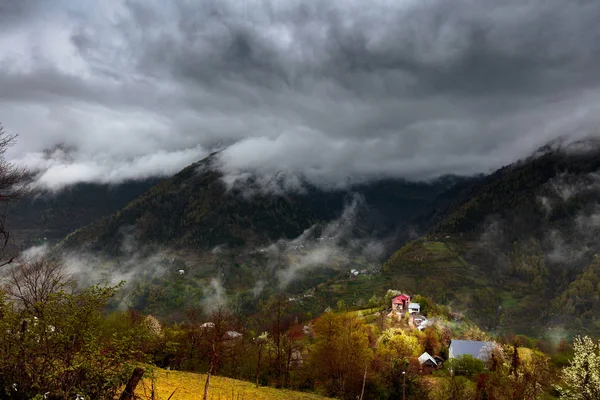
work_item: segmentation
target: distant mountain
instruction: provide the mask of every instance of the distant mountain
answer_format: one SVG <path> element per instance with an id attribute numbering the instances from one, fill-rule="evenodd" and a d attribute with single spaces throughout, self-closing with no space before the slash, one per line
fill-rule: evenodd
<path id="1" fill-rule="evenodd" d="M 390 179 L 328 191 L 298 180 L 301 191 L 277 190 L 279 176 L 267 184 L 251 174 L 228 187 L 213 155 L 188 167 L 172 177 L 158 182 L 143 182 L 112 188 L 80 186 L 52 200 L 41 198 L 8 215 L 22 227 L 55 234 L 73 230 L 58 247 L 66 251 L 84 251 L 117 261 L 117 267 L 98 262 L 109 274 L 139 268 L 151 274 L 132 288 L 131 301 L 135 307 L 176 319 L 185 307 L 204 300 L 216 281 L 229 293 L 235 293 L 236 303 L 250 316 L 259 297 L 283 289 L 292 294 L 313 293 L 299 309 L 316 313 L 342 299 L 349 305 L 360 303 L 391 288 L 420 293 L 466 313 L 489 331 L 540 334 L 555 326 L 570 332 L 600 332 L 600 244 L 600 147 L 594 142 L 545 146 L 529 158 L 503 168 L 490 175 L 463 179 L 451 177 L 424 184 Z M 395 250 L 381 269 L 368 254 L 383 242 Z M 347 280 L 350 267 L 366 273 L 359 278 Z M 39 219 L 44 230 L 31 223 Z M 335 238 L 344 226 L 342 238 Z M 334 240 L 331 245 L 318 240 Z M 182 267 L 185 277 L 176 273 Z M 160 277 L 151 271 L 162 271 Z"/>
<path id="2" fill-rule="evenodd" d="M 401 180 L 383 180 L 369 184 L 355 186 L 342 190 L 324 190 L 304 182 L 300 191 L 265 191 L 263 184 L 250 176 L 228 188 L 219 169 L 214 166 L 216 154 L 207 158 L 186 168 L 171 178 L 164 180 L 116 212 L 70 234 L 61 245 L 65 248 L 78 248 L 113 255 L 121 255 L 123 239 L 126 235 L 132 236 L 138 244 L 151 248 L 164 247 L 208 251 L 217 246 L 236 248 L 260 246 L 284 239 L 293 239 L 315 225 L 324 224 L 340 217 L 345 209 L 358 197 L 359 203 L 354 229 L 356 236 L 381 238 L 393 236 L 406 236 L 408 224 L 414 216 L 423 212 L 434 198 L 454 184 L 454 180 L 444 179 L 431 183 L 413 183 Z"/>
<path id="3" fill-rule="evenodd" d="M 409 288 L 465 309 L 488 329 L 542 333 L 548 327 L 565 327 L 582 331 L 600 332 L 600 272 L 596 255 L 600 253 L 600 148 L 595 142 L 581 142 L 565 146 L 550 146 L 543 148 L 530 158 L 503 168 L 488 176 L 478 178 L 464 185 L 456 185 L 433 202 L 431 211 L 419 219 L 433 225 L 427 235 L 405 245 L 389 259 L 384 268 L 387 273 Z"/>
<path id="4" fill-rule="evenodd" d="M 244 315 L 253 315 L 259 301 L 280 290 L 296 296 L 326 282 L 334 283 L 347 277 L 351 267 L 374 273 L 380 269 L 380 261 L 416 233 L 412 222 L 415 217 L 429 210 L 429 205 L 436 197 L 464 179 L 448 177 L 429 183 L 417 183 L 400 180 L 385 179 L 344 189 L 326 190 L 296 179 L 297 190 L 281 190 L 278 180 L 290 178 L 279 175 L 271 183 L 251 174 L 231 184 L 217 166 L 217 155 L 213 154 L 153 186 L 120 208 L 74 230 L 53 249 L 64 254 L 85 275 L 93 276 L 94 284 L 99 278 L 111 281 L 127 280 L 127 304 L 174 322 L 183 315 L 186 307 L 197 306 L 213 296 L 216 287 L 233 297 L 232 301 Z M 320 313 L 335 298 L 348 294 L 324 289 L 301 307 L 303 312 Z M 367 299 L 388 286 L 372 280 L 361 295 Z"/>
<path id="5" fill-rule="evenodd" d="M 138 181 L 131 181 L 115 185 L 93 184 L 78 184 L 56 193 L 39 190 L 21 201 L 8 205 L 6 212 L 6 224 L 13 240 L 22 247 L 47 241 L 52 243 L 60 240 L 71 232 L 121 208 L 159 182 L 161 180 L 155 178 Z"/>

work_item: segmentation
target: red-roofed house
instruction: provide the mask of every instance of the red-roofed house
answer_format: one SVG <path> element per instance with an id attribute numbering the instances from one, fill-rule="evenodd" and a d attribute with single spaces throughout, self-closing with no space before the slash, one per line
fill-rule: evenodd
<path id="1" fill-rule="evenodd" d="M 392 299 L 392 311 L 399 311 L 406 310 L 410 301 L 410 296 L 403 294 L 397 296 Z"/>

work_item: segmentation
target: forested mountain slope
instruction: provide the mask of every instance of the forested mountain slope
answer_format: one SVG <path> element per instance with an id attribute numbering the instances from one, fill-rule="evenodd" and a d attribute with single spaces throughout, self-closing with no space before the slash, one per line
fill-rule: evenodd
<path id="1" fill-rule="evenodd" d="M 600 253 L 600 173 L 600 151 L 596 143 L 587 142 L 564 147 L 542 149 L 538 154 L 502 169 L 465 187 L 455 189 L 454 200 L 442 200 L 438 209 L 427 217 L 436 224 L 427 235 L 406 245 L 390 258 L 384 269 L 396 279 L 443 301 L 457 304 L 473 315 L 488 329 L 518 329 L 529 332 L 552 326 L 599 331 L 600 287 L 595 255 Z"/>
<path id="2" fill-rule="evenodd" d="M 424 213 L 437 196 L 464 179 L 449 177 L 425 184 L 389 179 L 342 189 L 323 189 L 302 181 L 299 190 L 277 190 L 277 185 L 269 186 L 258 177 L 250 175 L 234 184 L 228 183 L 218 167 L 218 153 L 185 168 L 169 179 L 165 179 L 119 210 L 73 232 L 63 239 L 54 250 L 65 255 L 76 270 L 94 279 L 126 280 L 131 294 L 129 304 L 140 310 L 148 311 L 172 320 L 182 317 L 185 307 L 196 305 L 217 293 L 235 297 L 234 303 L 247 314 L 254 312 L 258 301 L 278 291 L 298 295 L 326 282 L 334 283 L 346 278 L 352 268 L 374 274 L 380 270 L 380 263 L 413 234 L 412 222 L 416 215 Z M 320 313 L 332 302 L 346 295 L 328 287 L 321 296 L 315 296 L 311 304 L 302 306 L 307 310 Z M 359 297 L 368 300 L 374 293 L 387 290 L 387 286 L 370 280 Z"/>
<path id="3" fill-rule="evenodd" d="M 268 244 L 283 239 L 294 239 L 316 224 L 325 223 L 339 218 L 347 207 L 358 202 L 356 224 L 353 228 L 356 236 L 388 237 L 398 235 L 405 235 L 408 223 L 414 215 L 421 213 L 436 196 L 453 184 L 453 180 L 445 179 L 432 183 L 414 183 L 398 180 L 384 180 L 366 185 L 358 185 L 345 190 L 323 190 L 305 183 L 302 190 L 282 193 L 263 190 L 251 177 L 241 184 L 229 187 L 224 183 L 222 173 L 214 166 L 215 154 L 207 158 L 186 168 L 171 178 L 163 181 L 112 215 L 103 218 L 69 235 L 63 243 L 64 248 L 81 248 L 113 255 L 119 255 L 124 235 L 132 234 L 137 243 L 152 247 L 165 247 L 205 251 L 220 246 L 235 248 Z"/>

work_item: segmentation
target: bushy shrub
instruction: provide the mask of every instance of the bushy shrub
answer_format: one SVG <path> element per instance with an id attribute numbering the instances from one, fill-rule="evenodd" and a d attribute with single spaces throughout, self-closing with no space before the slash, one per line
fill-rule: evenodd
<path id="1" fill-rule="evenodd" d="M 470 355 L 465 355 L 451 359 L 446 363 L 448 371 L 453 375 L 467 376 L 470 377 L 482 372 L 485 370 L 485 366 L 484 362 Z"/>
<path id="2" fill-rule="evenodd" d="M 78 394 L 95 399 L 113 398 L 132 373 L 134 361 L 141 360 L 140 344 L 144 343 L 144 329 L 129 322 L 118 322 L 113 319 L 106 319 L 103 314 L 108 301 L 117 291 L 119 287 L 94 286 L 84 290 L 78 290 L 62 277 L 60 270 L 42 261 L 20 266 L 11 276 L 12 284 L 5 293 L 0 293 L 0 374 L 2 378 L 0 394 L 16 390 L 25 398 L 31 398 L 44 393 L 61 393 L 68 398 L 74 398 Z"/>

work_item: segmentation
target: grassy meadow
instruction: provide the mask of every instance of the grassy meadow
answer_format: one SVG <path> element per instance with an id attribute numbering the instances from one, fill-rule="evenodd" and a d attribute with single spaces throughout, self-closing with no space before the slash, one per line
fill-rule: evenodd
<path id="1" fill-rule="evenodd" d="M 152 387 L 154 382 L 155 400 L 167 400 L 173 394 L 170 400 L 196 400 L 202 398 L 206 375 L 187 372 L 158 369 L 153 369 L 153 373 L 141 381 L 136 391 L 136 395 L 143 399 L 152 399 Z M 256 387 L 253 383 L 217 376 L 212 376 L 209 394 L 209 400 L 318 400 L 327 398 L 313 394 L 281 389 L 277 389 L 270 387 Z"/>

